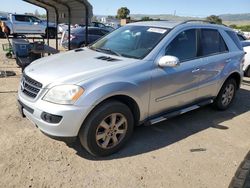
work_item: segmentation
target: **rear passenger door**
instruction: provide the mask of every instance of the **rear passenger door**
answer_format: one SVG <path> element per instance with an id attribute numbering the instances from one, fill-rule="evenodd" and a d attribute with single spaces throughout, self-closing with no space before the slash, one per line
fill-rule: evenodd
<path id="1" fill-rule="evenodd" d="M 216 96 L 218 91 L 218 85 L 220 77 L 220 75 L 226 63 L 228 63 L 231 61 L 228 48 L 222 36 L 218 30 L 216 29 L 201 29 L 200 32 L 200 37 L 199 50 L 198 55 L 204 59 L 204 60 L 200 67 L 199 68 L 200 85 L 197 98 L 208 98 Z"/>

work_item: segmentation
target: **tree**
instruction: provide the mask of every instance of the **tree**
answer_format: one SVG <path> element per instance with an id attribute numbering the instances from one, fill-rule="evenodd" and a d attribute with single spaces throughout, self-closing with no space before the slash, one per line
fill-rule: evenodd
<path id="1" fill-rule="evenodd" d="M 153 19 L 149 17 L 145 16 L 146 17 L 142 17 L 141 20 L 142 21 L 153 21 Z"/>
<path id="2" fill-rule="evenodd" d="M 36 8 L 34 15 L 37 17 L 41 16 L 40 15 L 37 9 Z"/>
<path id="3" fill-rule="evenodd" d="M 130 10 L 126 7 L 120 7 L 122 8 L 118 9 L 117 14 L 117 18 L 120 19 L 124 19 L 128 18 L 129 13 L 130 15 Z"/>
<path id="4" fill-rule="evenodd" d="M 219 16 L 213 15 L 209 16 L 205 19 L 208 21 L 213 22 L 217 24 L 222 24 L 222 20 Z"/>
<path id="5" fill-rule="evenodd" d="M 237 29 L 237 25 L 236 24 L 233 24 L 229 25 L 230 28 Z"/>

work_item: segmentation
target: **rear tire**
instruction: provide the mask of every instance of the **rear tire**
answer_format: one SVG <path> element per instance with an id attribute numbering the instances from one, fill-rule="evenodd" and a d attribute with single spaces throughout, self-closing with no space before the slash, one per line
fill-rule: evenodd
<path id="1" fill-rule="evenodd" d="M 81 144 L 88 152 L 95 156 L 105 156 L 110 155 L 118 151 L 124 146 L 131 136 L 133 132 L 134 123 L 134 119 L 132 114 L 129 108 L 124 104 L 120 102 L 114 100 L 110 100 L 103 103 L 93 110 L 86 120 L 83 124 L 79 133 L 79 136 Z"/>
<path id="2" fill-rule="evenodd" d="M 228 79 L 223 85 L 219 93 L 214 102 L 214 106 L 219 110 L 223 110 L 221 111 L 228 109 L 232 104 L 235 98 L 236 91 L 237 85 L 235 79 Z"/>

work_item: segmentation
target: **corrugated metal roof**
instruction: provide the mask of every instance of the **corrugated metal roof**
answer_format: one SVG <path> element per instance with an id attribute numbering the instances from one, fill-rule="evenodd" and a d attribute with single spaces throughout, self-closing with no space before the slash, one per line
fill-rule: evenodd
<path id="1" fill-rule="evenodd" d="M 85 24 L 86 7 L 88 10 L 88 19 L 90 23 L 92 16 L 93 18 L 93 8 L 91 4 L 86 0 L 22 0 L 24 1 L 48 10 L 49 21 L 50 20 L 51 21 L 55 20 L 56 11 L 58 11 L 59 24 L 60 23 L 68 23 L 69 14 L 69 10 L 70 10 L 70 14 L 71 24 Z"/>

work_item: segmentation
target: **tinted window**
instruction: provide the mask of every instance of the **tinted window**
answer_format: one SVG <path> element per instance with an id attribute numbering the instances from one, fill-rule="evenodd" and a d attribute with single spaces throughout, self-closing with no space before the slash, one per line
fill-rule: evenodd
<path id="1" fill-rule="evenodd" d="M 232 31 L 226 31 L 226 32 L 229 36 L 234 42 L 240 50 L 243 50 L 242 45 L 241 45 L 239 37 L 238 37 L 236 32 Z"/>
<path id="2" fill-rule="evenodd" d="M 90 29 L 89 32 L 89 34 L 94 35 L 103 35 L 103 33 L 98 29 Z"/>
<path id="3" fill-rule="evenodd" d="M 190 29 L 192 30 L 187 30 L 182 32 L 170 43 L 166 49 L 166 53 L 164 54 L 174 56 L 179 58 L 180 61 L 184 61 L 196 58 L 197 56 L 197 31 L 194 29 Z"/>
<path id="4" fill-rule="evenodd" d="M 109 31 L 105 30 L 100 30 L 102 33 L 102 35 L 105 35 L 109 33 Z"/>
<path id="5" fill-rule="evenodd" d="M 96 35 L 98 35 L 102 36 L 106 34 L 104 31 L 104 30 L 103 30 L 100 29 L 96 30 Z"/>
<path id="6" fill-rule="evenodd" d="M 202 29 L 201 32 L 201 48 L 200 55 L 202 56 L 206 56 L 214 54 L 222 53 L 228 51 L 228 49 L 223 39 L 220 34 L 217 30 L 209 29 Z"/>
<path id="7" fill-rule="evenodd" d="M 16 21 L 25 22 L 30 22 L 30 21 L 29 17 L 21 15 L 16 15 L 15 18 Z"/>

